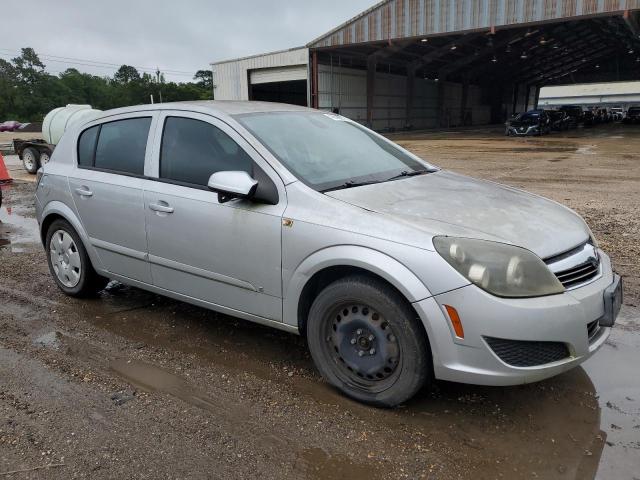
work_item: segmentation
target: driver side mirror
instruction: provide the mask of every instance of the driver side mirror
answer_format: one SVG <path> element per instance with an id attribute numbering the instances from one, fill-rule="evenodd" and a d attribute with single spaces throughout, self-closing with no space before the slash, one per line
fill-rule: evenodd
<path id="1" fill-rule="evenodd" d="M 218 202 L 225 203 L 235 198 L 250 199 L 254 196 L 259 183 L 254 179 L 245 171 L 220 171 L 211 175 L 208 182 L 208 188 L 218 194 Z"/>

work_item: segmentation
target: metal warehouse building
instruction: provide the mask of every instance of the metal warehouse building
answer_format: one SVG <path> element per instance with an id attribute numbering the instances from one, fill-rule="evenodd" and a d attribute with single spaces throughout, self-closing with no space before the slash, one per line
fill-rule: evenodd
<path id="1" fill-rule="evenodd" d="M 281 101 L 335 111 L 379 130 L 460 126 L 503 122 L 512 113 L 536 106 L 541 86 L 578 82 L 634 80 L 640 78 L 640 0 L 385 0 L 313 41 L 305 47 L 212 64 L 216 99 Z"/>

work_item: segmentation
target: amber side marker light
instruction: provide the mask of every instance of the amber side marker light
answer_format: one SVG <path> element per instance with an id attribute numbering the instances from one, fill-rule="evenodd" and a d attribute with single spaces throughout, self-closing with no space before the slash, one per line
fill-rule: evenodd
<path id="1" fill-rule="evenodd" d="M 454 330 L 456 336 L 460 338 L 464 338 L 464 331 L 461 320 L 457 311 L 454 307 L 448 305 L 444 305 L 445 308 L 448 314 Z"/>

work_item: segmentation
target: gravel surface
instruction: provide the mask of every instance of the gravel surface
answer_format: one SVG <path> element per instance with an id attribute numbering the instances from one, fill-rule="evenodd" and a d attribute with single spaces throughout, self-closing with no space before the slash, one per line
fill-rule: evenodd
<path id="1" fill-rule="evenodd" d="M 372 409 L 349 401 L 324 384 L 313 367 L 304 339 L 113 283 L 95 299 L 80 301 L 63 296 L 50 278 L 33 217 L 33 183 L 15 182 L 5 193 L 0 220 L 0 478 L 68 479 L 73 478 L 373 479 L 536 478 L 635 478 L 640 460 L 640 383 L 636 370 L 640 357 L 640 316 L 634 306 L 638 301 L 638 157 L 640 138 L 619 127 L 518 142 L 488 133 L 410 136 L 401 142 L 443 167 L 523 187 L 559 200 L 585 215 L 602 246 L 609 251 L 627 283 L 627 300 L 620 323 L 603 349 L 584 366 L 538 384 L 507 388 L 486 388 L 439 382 L 404 406 L 391 410 Z"/>

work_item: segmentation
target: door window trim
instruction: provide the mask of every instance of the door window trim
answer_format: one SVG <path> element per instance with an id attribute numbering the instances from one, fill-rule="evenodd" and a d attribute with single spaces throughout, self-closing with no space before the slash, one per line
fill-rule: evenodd
<path id="1" fill-rule="evenodd" d="M 235 139 L 230 136 L 224 130 L 213 124 L 200 119 L 185 116 L 171 115 L 167 115 L 163 116 L 160 127 L 161 129 L 158 156 L 158 176 L 157 180 L 165 183 L 169 183 L 190 188 L 195 188 L 210 191 L 210 189 L 205 185 L 198 184 L 189 182 L 185 182 L 165 177 L 161 177 L 162 161 L 162 148 L 165 136 L 167 123 L 169 119 L 176 118 L 200 122 L 210 126 L 219 130 L 226 135 L 251 159 L 252 165 L 251 173 L 252 177 L 255 176 L 255 168 L 261 168 L 254 159 Z"/>
<path id="2" fill-rule="evenodd" d="M 248 140 L 231 125 L 224 120 L 208 112 L 206 113 L 196 111 L 167 109 L 158 111 L 158 116 L 156 120 L 155 137 L 152 145 L 150 172 L 145 176 L 146 180 L 170 184 L 182 187 L 211 192 L 208 187 L 164 178 L 160 178 L 160 161 L 165 122 L 167 118 L 173 117 L 201 121 L 219 129 L 233 140 L 251 159 L 255 167 L 259 168 L 262 172 L 274 185 L 277 192 L 279 204 L 286 200 L 285 182 L 274 168 L 255 148 Z"/>
<path id="3" fill-rule="evenodd" d="M 152 180 L 155 179 L 146 175 L 149 166 L 155 133 L 157 127 L 158 111 L 150 112 L 133 112 L 119 116 L 110 116 L 107 121 L 102 121 L 106 119 L 100 119 L 84 128 L 77 136 L 75 142 L 76 143 L 75 150 L 75 168 L 80 169 L 141 179 Z M 144 119 L 146 118 L 150 119 L 149 130 L 147 134 L 147 142 L 145 148 L 145 154 L 143 166 L 143 174 L 138 174 L 124 171 L 95 167 L 95 162 L 98 143 L 103 125 L 121 121 L 137 119 Z M 98 132 L 93 147 L 91 166 L 80 165 L 79 160 L 79 146 L 81 136 L 87 131 L 94 127 L 98 127 Z"/>

